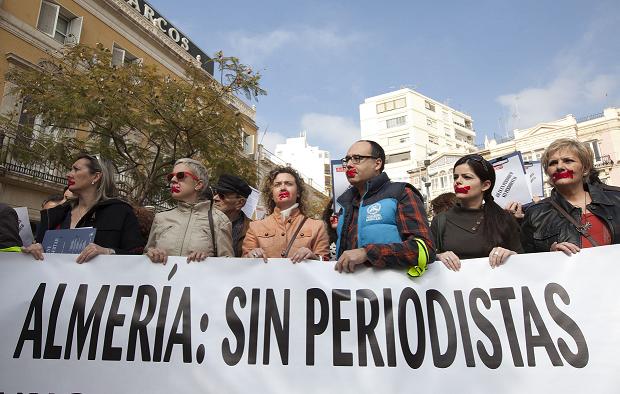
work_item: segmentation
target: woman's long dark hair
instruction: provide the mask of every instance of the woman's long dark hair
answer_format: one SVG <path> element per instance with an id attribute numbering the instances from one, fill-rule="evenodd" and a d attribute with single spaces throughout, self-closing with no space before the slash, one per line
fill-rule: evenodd
<path id="1" fill-rule="evenodd" d="M 336 230 L 331 227 L 331 217 L 334 213 L 333 208 L 333 198 L 331 198 L 325 208 L 322 215 L 322 219 L 326 226 L 326 228 L 329 238 L 330 243 L 337 242 L 337 234 Z"/>
<path id="2" fill-rule="evenodd" d="M 483 234 L 488 243 L 493 247 L 507 244 L 510 236 L 510 228 L 509 224 L 511 220 L 516 220 L 507 212 L 495 202 L 492 192 L 496 181 L 496 175 L 493 166 L 481 156 L 476 154 L 462 156 L 454 165 L 455 168 L 460 165 L 465 164 L 469 165 L 472 170 L 482 183 L 488 180 L 492 183 L 489 188 L 485 191 L 483 196 L 484 202 L 483 210 L 484 218 Z"/>

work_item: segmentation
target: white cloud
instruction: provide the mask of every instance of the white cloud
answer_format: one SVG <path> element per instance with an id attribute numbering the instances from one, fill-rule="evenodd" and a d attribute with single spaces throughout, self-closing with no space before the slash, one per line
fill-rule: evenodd
<path id="1" fill-rule="evenodd" d="M 282 50 L 291 48 L 310 51 L 319 50 L 323 52 L 341 51 L 363 40 L 363 35 L 358 33 L 345 33 L 333 28 L 302 27 L 294 29 L 277 29 L 272 31 L 260 33 L 251 33 L 244 31 L 231 32 L 228 36 L 231 50 L 247 64 L 260 65 L 265 62 L 267 58 Z"/>
<path id="2" fill-rule="evenodd" d="M 620 67 L 608 64 L 600 51 L 610 39 L 607 29 L 618 18 L 614 15 L 613 20 L 605 17 L 593 22 L 589 30 L 584 33 L 580 39 L 560 51 L 552 58 L 551 67 L 555 74 L 552 79 L 537 86 L 526 87 L 516 92 L 501 95 L 496 99 L 510 115 L 506 125 L 508 129 L 533 127 L 537 123 L 559 119 L 569 114 L 577 116 L 586 115 L 590 112 L 600 112 L 605 106 L 616 105 L 620 95 Z"/>
<path id="3" fill-rule="evenodd" d="M 275 149 L 277 144 L 284 144 L 287 137 L 277 132 L 267 130 L 267 132 L 263 134 L 263 132 L 259 129 L 258 136 L 258 143 L 263 145 L 266 149 L 272 153 L 275 153 Z"/>
<path id="4" fill-rule="evenodd" d="M 505 107 L 510 114 L 510 118 L 507 123 L 508 129 L 531 127 L 540 122 L 551 121 L 561 118 L 570 113 L 577 116 L 583 115 L 584 108 L 590 108 L 595 107 L 601 110 L 608 102 L 607 98 L 617 93 L 618 87 L 620 81 L 618 77 L 606 74 L 595 74 L 585 67 L 578 70 L 566 70 L 542 87 L 531 87 L 525 88 L 516 93 L 502 95 L 497 98 L 498 102 Z"/>
<path id="5" fill-rule="evenodd" d="M 312 145 L 318 145 L 320 149 L 329 151 L 333 159 L 342 157 L 353 142 L 360 139 L 361 132 L 358 125 L 352 119 L 345 117 L 316 113 L 307 113 L 302 116 L 301 123 L 301 129 L 306 131 L 309 143 Z"/>

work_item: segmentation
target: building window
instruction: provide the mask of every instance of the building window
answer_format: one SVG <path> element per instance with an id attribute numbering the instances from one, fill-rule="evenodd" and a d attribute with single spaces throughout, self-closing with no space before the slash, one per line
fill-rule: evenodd
<path id="1" fill-rule="evenodd" d="M 435 136 L 429 136 L 429 143 L 435 145 L 439 146 L 439 139 Z"/>
<path id="2" fill-rule="evenodd" d="M 141 63 L 142 59 L 132 54 L 128 51 L 119 46 L 114 42 L 112 50 L 112 66 L 121 66 L 128 63 Z"/>
<path id="3" fill-rule="evenodd" d="M 404 98 L 399 98 L 399 99 L 387 101 L 376 105 L 376 111 L 377 113 L 381 113 L 389 111 L 406 107 L 406 99 Z"/>
<path id="4" fill-rule="evenodd" d="M 244 153 L 248 154 L 252 154 L 254 151 L 254 135 L 243 132 L 242 133 L 242 141 Z"/>
<path id="5" fill-rule="evenodd" d="M 426 120 L 427 125 L 431 127 L 432 128 L 436 129 L 437 127 L 437 121 L 433 119 L 427 117 Z"/>
<path id="6" fill-rule="evenodd" d="M 425 100 L 425 108 L 433 112 L 435 112 L 435 105 L 429 101 L 427 100 Z"/>
<path id="7" fill-rule="evenodd" d="M 401 135 L 390 137 L 388 137 L 388 145 L 397 145 L 401 144 L 406 143 L 409 141 L 409 135 L 407 134 L 403 134 Z"/>
<path id="8" fill-rule="evenodd" d="M 81 32 L 82 27 L 83 17 L 77 17 L 64 8 L 54 3 L 42 0 L 36 28 L 62 44 L 79 44 Z"/>
<path id="9" fill-rule="evenodd" d="M 400 117 L 389 119 L 386 120 L 386 126 L 387 128 L 391 128 L 405 125 L 406 123 L 406 116 L 402 116 Z"/>
<path id="10" fill-rule="evenodd" d="M 406 152 L 391 154 L 386 156 L 386 164 L 395 163 L 410 160 L 410 152 L 408 151 Z"/>
<path id="11" fill-rule="evenodd" d="M 591 148 L 594 154 L 594 157 L 595 161 L 599 161 L 602 159 L 601 158 L 598 141 L 597 140 L 594 140 L 590 141 L 584 142 L 586 143 L 584 144 Z"/>

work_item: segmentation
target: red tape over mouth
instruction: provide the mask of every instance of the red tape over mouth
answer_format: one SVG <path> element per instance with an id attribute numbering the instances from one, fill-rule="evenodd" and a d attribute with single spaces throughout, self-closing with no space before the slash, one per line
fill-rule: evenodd
<path id="1" fill-rule="evenodd" d="M 179 193 L 180 191 L 180 186 L 178 184 L 174 184 L 170 186 L 170 189 L 171 193 Z"/>
<path id="2" fill-rule="evenodd" d="M 349 178 L 354 177 L 357 173 L 358 172 L 354 169 L 350 169 L 346 171 L 346 176 Z"/>
<path id="3" fill-rule="evenodd" d="M 455 193 L 463 194 L 467 194 L 471 188 L 470 186 L 455 186 L 454 189 Z"/>
<path id="4" fill-rule="evenodd" d="M 287 191 L 282 191 L 284 192 L 280 192 L 278 196 L 280 200 L 290 197 L 290 193 Z"/>
<path id="5" fill-rule="evenodd" d="M 570 178 L 572 179 L 574 175 L 574 171 L 570 170 L 565 170 L 567 171 L 557 172 L 552 174 L 552 179 L 555 181 L 561 179 Z"/>

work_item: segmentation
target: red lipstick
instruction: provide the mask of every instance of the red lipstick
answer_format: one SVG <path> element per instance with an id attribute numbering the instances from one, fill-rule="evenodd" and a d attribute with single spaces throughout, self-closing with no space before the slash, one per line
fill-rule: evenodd
<path id="1" fill-rule="evenodd" d="M 71 186 L 75 184 L 75 181 L 72 179 L 68 179 L 68 186 Z"/>
<path id="2" fill-rule="evenodd" d="M 348 169 L 346 172 L 346 174 L 347 178 L 351 178 L 355 176 L 357 174 L 357 170 L 353 169 Z"/>
<path id="3" fill-rule="evenodd" d="M 470 186 L 454 186 L 454 189 L 455 193 L 460 194 L 467 194 L 471 188 Z"/>
<path id="4" fill-rule="evenodd" d="M 570 178 L 572 179 L 574 175 L 574 172 L 571 170 L 565 170 L 567 171 L 557 172 L 552 174 L 552 177 L 553 181 L 557 181 L 557 180 L 566 178 Z"/>
<path id="5" fill-rule="evenodd" d="M 286 199 L 286 198 L 290 197 L 290 193 L 287 191 L 283 191 L 281 192 L 280 192 L 278 196 L 280 200 Z"/>
<path id="6" fill-rule="evenodd" d="M 180 185 L 178 184 L 172 184 L 171 183 L 170 188 L 171 193 L 180 193 Z"/>

